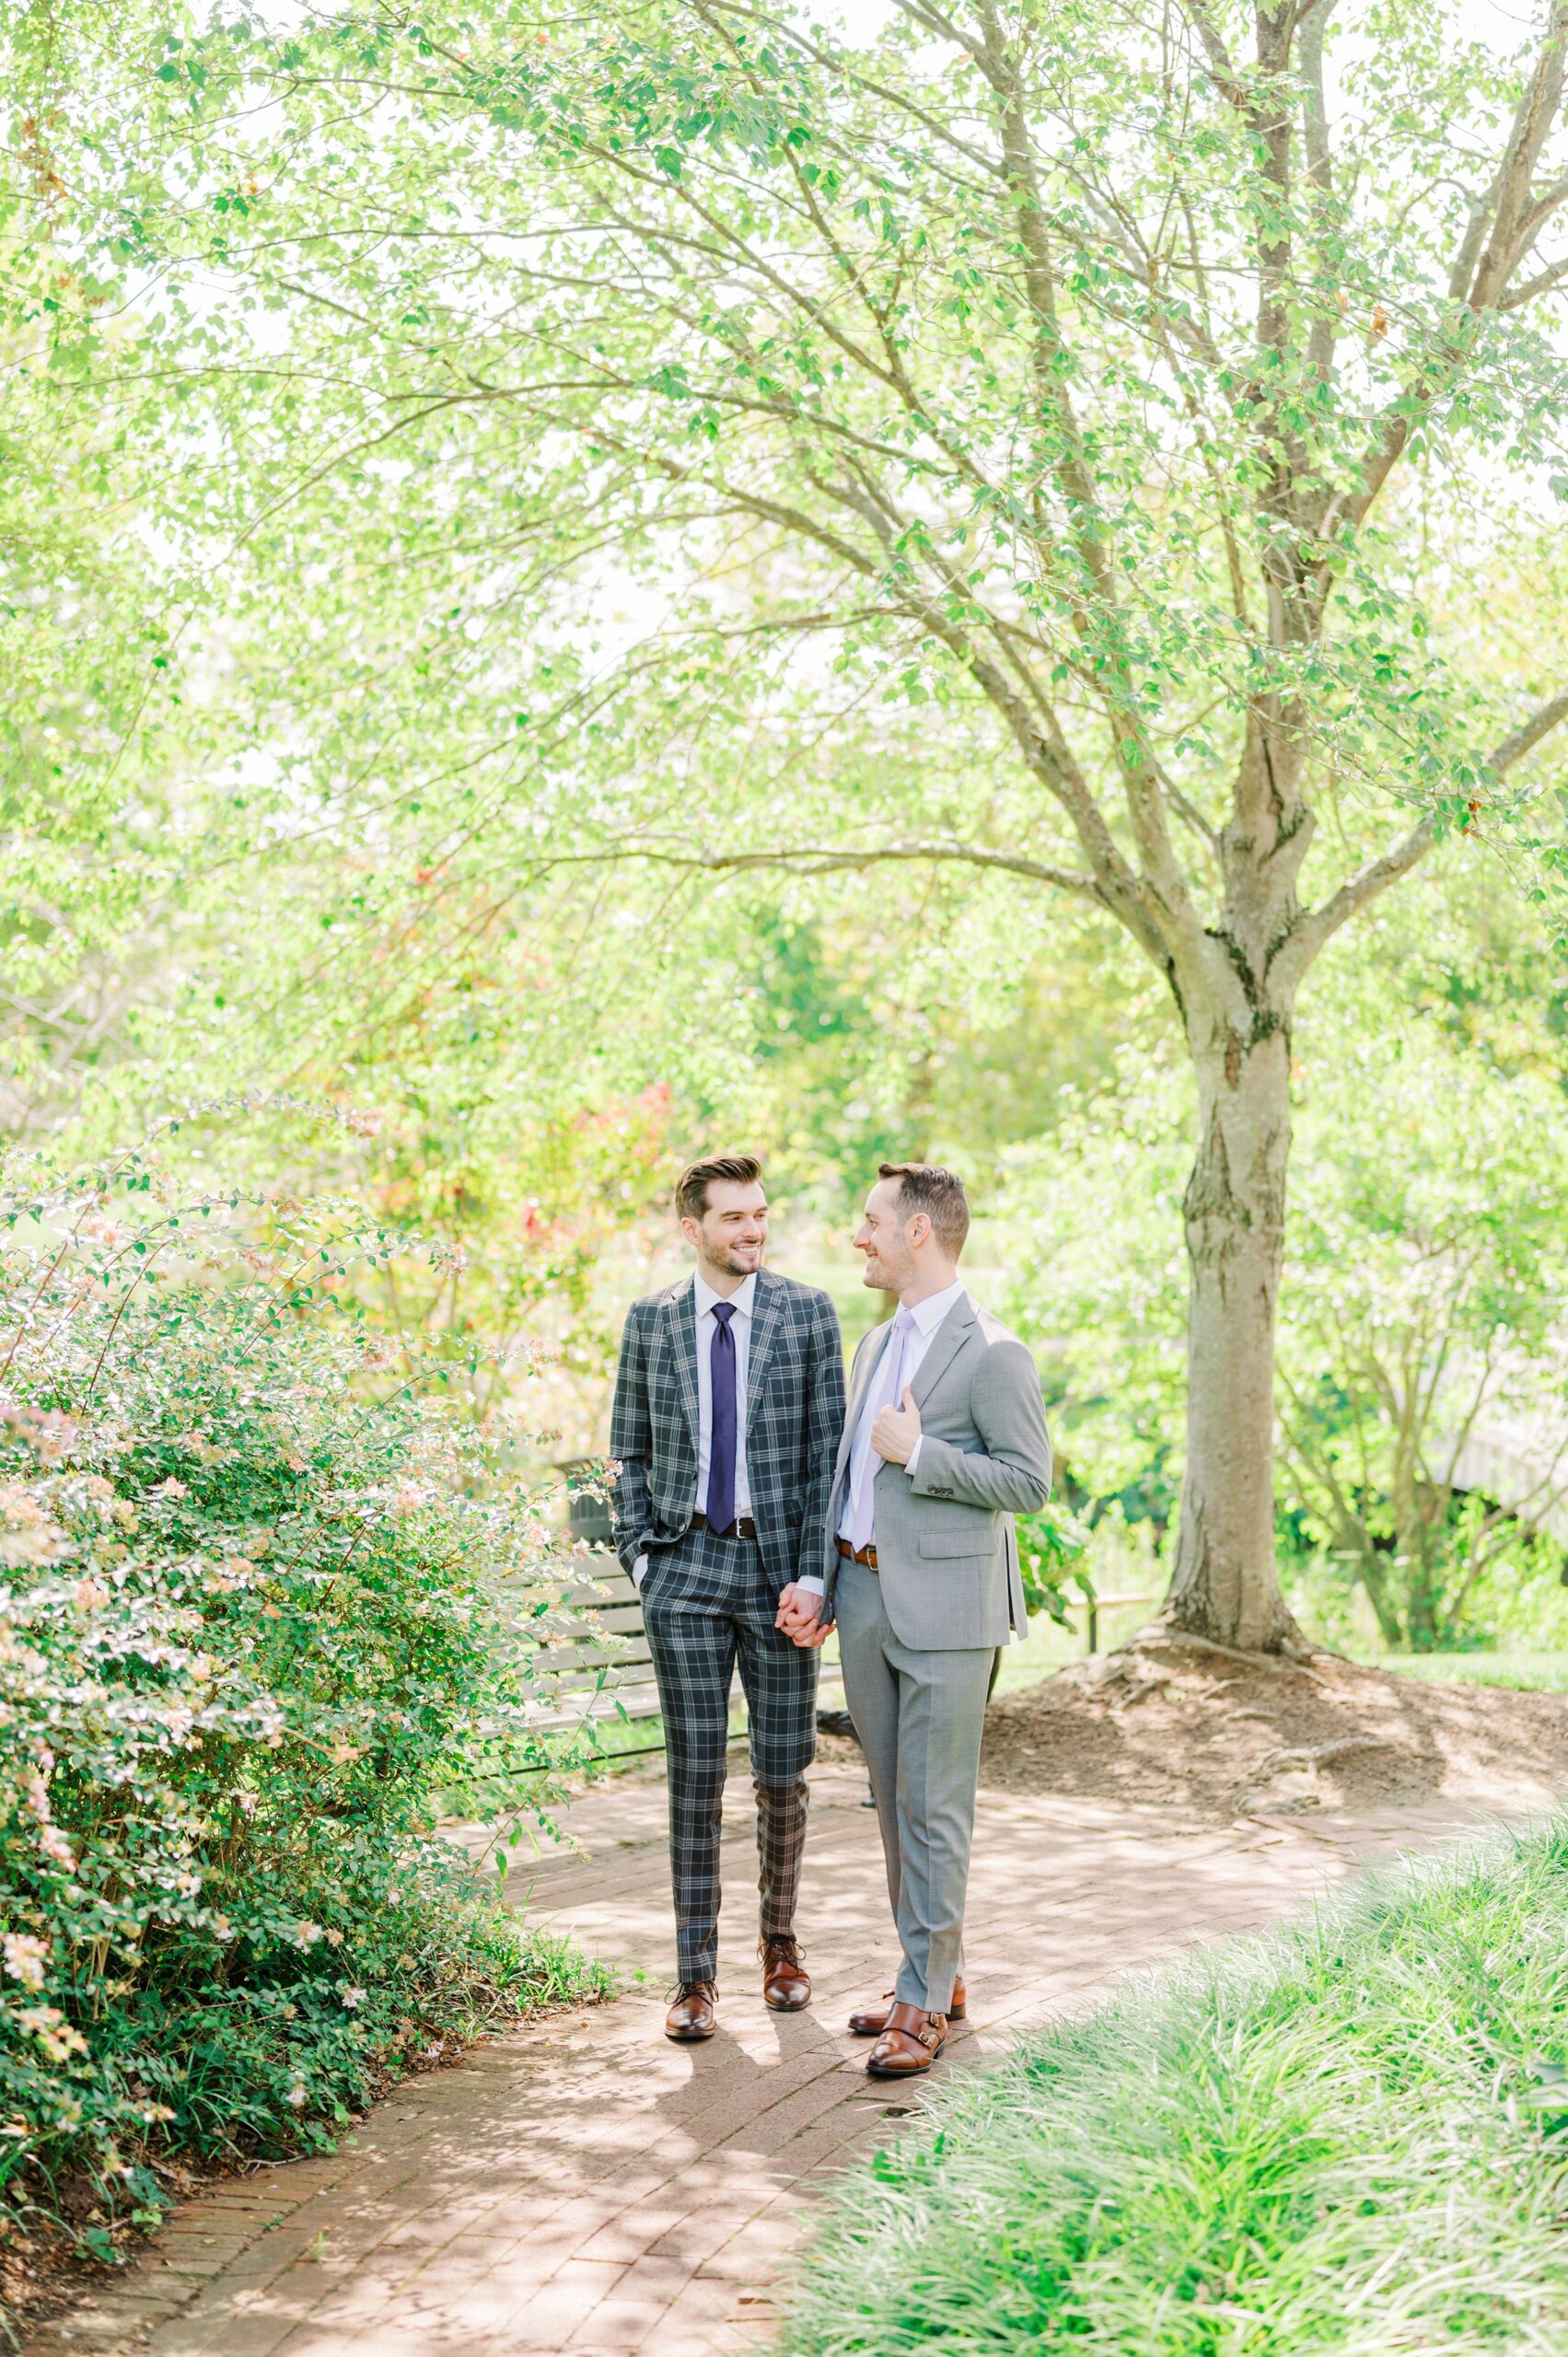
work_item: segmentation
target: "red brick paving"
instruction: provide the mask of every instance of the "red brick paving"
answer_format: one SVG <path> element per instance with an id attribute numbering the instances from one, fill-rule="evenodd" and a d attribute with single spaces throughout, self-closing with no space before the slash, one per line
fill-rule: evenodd
<path id="1" fill-rule="evenodd" d="M 725 1842 L 729 1940 L 721 1968 L 721 2029 L 707 2046 L 678 2049 L 659 2035 L 672 1933 L 665 1864 L 662 1781 L 646 1771 L 587 1795 L 569 1814 L 585 1856 L 546 1852 L 513 1878 L 535 1911 L 629 1970 L 629 1992 L 612 2006 L 550 2019 L 475 2049 L 459 2065 L 409 2083 L 328 2157 L 263 2169 L 181 2207 L 140 2264 L 29 2341 L 29 2357 L 726 2357 L 766 2340 L 769 2282 L 801 2237 L 814 2182 L 889 2134 L 919 2093 L 866 2081 L 864 2047 L 841 2030 L 851 2003 L 889 1986 L 894 1959 L 875 1828 L 859 1775 L 838 1767 L 817 1774 L 802 1931 L 817 1997 L 803 2015 L 772 2015 L 761 2002 L 749 1926 L 755 1863 L 748 1780 L 734 1779 Z M 982 1794 L 969 1919 L 970 2022 L 956 2031 L 941 2070 L 970 2066 L 1120 1974 L 1214 1935 L 1253 1928 L 1296 1909 L 1358 1860 L 1434 1841 L 1470 1822 L 1472 1811 L 1429 1809 L 1283 1827 L 1200 1828 L 1170 1816 L 1063 1798 Z"/>

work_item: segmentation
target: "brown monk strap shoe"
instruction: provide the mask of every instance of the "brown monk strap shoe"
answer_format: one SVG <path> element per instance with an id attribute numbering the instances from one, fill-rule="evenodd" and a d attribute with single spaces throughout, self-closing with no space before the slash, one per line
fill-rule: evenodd
<path id="1" fill-rule="evenodd" d="M 679 1983 L 668 2014 L 665 2026 L 667 2038 L 679 2042 L 693 2042 L 705 2040 L 713 2036 L 716 2026 L 716 1984 L 711 1980 L 697 1980 Z"/>
<path id="2" fill-rule="evenodd" d="M 811 1983 L 797 1943 L 793 1935 L 764 1936 L 758 1945 L 762 1965 L 762 1985 L 765 2003 L 777 2012 L 800 2010 L 810 2003 Z"/>
<path id="3" fill-rule="evenodd" d="M 926 2073 L 947 2042 L 947 2015 L 927 2013 L 913 2004 L 899 2003 L 889 2008 L 887 2024 L 865 2065 L 869 2075 L 878 2078 L 899 2078 Z"/>
<path id="4" fill-rule="evenodd" d="M 882 2004 L 858 2010 L 850 2015 L 848 2025 L 850 2033 L 857 2037 L 879 2038 L 888 2026 L 889 2015 L 894 2001 L 894 1991 L 885 1993 Z M 946 2016 L 949 2023 L 967 2018 L 967 1993 L 962 1977 L 957 1977 L 954 1982 L 951 2001 Z"/>

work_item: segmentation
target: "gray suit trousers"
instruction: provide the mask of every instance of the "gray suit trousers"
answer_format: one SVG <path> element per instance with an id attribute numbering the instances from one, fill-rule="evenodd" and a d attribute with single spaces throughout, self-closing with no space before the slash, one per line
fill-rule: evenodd
<path id="1" fill-rule="evenodd" d="M 836 1583 L 837 1624 L 846 1693 L 857 1735 L 867 1759 L 882 1837 L 890 1898 L 903 1954 L 894 1995 L 928 2012 L 947 2013 L 962 1960 L 962 1933 L 982 1727 L 994 1647 L 916 1651 L 899 1642 L 887 1617 L 877 1573 L 845 1561 Z"/>

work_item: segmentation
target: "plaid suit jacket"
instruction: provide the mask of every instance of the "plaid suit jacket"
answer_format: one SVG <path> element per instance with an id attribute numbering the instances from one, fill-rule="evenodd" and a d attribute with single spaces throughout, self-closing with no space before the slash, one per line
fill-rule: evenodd
<path id="1" fill-rule="evenodd" d="M 752 1512 L 765 1571 L 778 1588 L 820 1569 L 821 1536 L 844 1415 L 844 1360 L 837 1317 L 829 1295 L 765 1269 L 758 1271 L 749 1364 L 745 1446 Z M 693 1278 L 690 1276 L 632 1305 L 623 1332 L 611 1419 L 610 1456 L 621 1468 L 610 1496 L 616 1550 L 629 1573 L 639 1554 L 674 1542 L 690 1526 L 696 1492 L 699 1402 Z"/>

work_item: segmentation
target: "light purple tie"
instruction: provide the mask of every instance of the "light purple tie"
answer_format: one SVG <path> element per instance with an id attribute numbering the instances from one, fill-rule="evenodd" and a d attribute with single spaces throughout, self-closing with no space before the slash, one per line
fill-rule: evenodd
<path id="1" fill-rule="evenodd" d="M 883 1355 L 871 1416 L 873 1422 L 883 1407 L 897 1406 L 901 1397 L 903 1371 L 908 1339 L 914 1323 L 910 1310 L 900 1307 L 893 1319 L 892 1329 Z M 851 1537 L 851 1543 L 857 1551 L 871 1544 L 875 1524 L 875 1480 L 883 1460 L 873 1448 L 868 1453 L 863 1471 Z"/>

